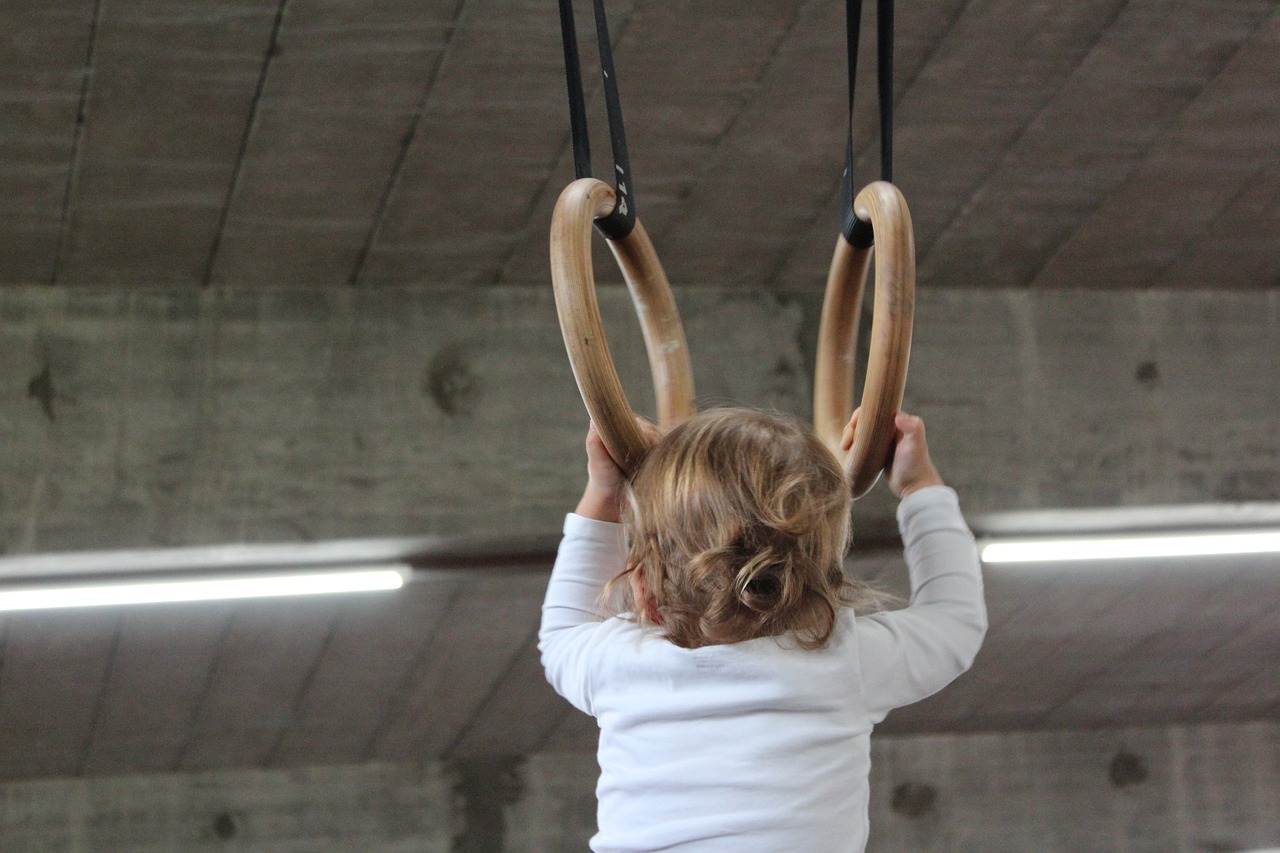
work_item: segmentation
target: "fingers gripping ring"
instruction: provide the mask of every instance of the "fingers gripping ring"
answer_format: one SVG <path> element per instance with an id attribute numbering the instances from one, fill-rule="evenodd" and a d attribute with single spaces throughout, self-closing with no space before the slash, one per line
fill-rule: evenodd
<path id="1" fill-rule="evenodd" d="M 855 499 L 870 489 L 888 462 L 896 429 L 893 421 L 902 404 L 910 352 L 914 309 L 915 267 L 913 235 L 909 211 L 899 189 L 886 182 L 875 182 L 864 188 L 854 200 L 855 215 L 872 223 L 875 239 L 875 299 L 869 356 L 861 403 L 861 411 L 851 449 L 845 454 L 841 445 L 842 432 L 853 411 L 853 380 L 856 357 L 857 322 L 872 249 L 858 249 L 839 237 L 829 274 L 820 327 L 814 391 L 814 425 L 821 440 L 842 460 Z"/>
<path id="2" fill-rule="evenodd" d="M 585 405 L 607 449 L 627 474 L 632 473 L 651 445 L 638 426 L 610 354 L 599 312 L 591 255 L 593 222 L 612 211 L 616 202 L 614 190 L 601 181 L 585 177 L 570 184 L 561 194 L 553 214 L 550 243 L 551 272 L 558 316 L 574 376 Z M 692 374 L 684 333 L 665 272 L 640 221 L 624 239 L 607 241 L 627 284 L 642 327 L 657 399 L 659 427 L 664 430 L 692 416 L 695 410 Z"/>

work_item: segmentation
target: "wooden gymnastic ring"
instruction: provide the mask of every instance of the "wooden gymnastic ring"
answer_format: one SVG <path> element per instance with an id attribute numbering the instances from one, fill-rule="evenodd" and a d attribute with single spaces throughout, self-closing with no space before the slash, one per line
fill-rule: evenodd
<path id="1" fill-rule="evenodd" d="M 638 426 L 610 354 L 597 304 L 591 250 L 594 219 L 608 215 L 616 202 L 614 189 L 599 180 L 584 177 L 566 186 L 554 209 L 550 235 L 551 272 L 558 316 L 569 359 L 582 399 L 606 447 L 628 475 L 633 472 L 652 444 Z M 695 414 L 692 372 L 685 337 L 666 274 L 642 224 L 638 220 L 629 236 L 607 241 L 628 286 L 644 335 L 657 402 L 659 428 L 665 430 Z"/>
<path id="2" fill-rule="evenodd" d="M 913 235 L 909 210 L 899 190 L 888 182 L 873 182 L 856 196 L 853 207 L 858 218 L 872 222 L 875 240 L 875 299 L 869 356 L 861 403 L 861 412 L 852 447 L 846 456 L 841 447 L 841 436 L 853 410 L 853 383 L 859 314 L 872 248 L 854 248 L 842 236 L 838 239 L 829 274 L 820 326 L 814 390 L 814 423 L 818 436 L 842 461 L 855 499 L 870 489 L 888 463 L 896 428 L 893 421 L 902 404 L 910 352 L 914 310 L 915 266 Z"/>

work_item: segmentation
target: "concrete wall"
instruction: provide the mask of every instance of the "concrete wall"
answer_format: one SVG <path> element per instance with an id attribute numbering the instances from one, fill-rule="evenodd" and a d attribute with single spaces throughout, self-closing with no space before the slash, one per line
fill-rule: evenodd
<path id="1" fill-rule="evenodd" d="M 592 756 L 562 754 L 409 767 L 374 765 L 283 771 L 242 771 L 10 783 L 0 787 L 0 849 L 8 853 L 221 853 L 543 853 L 584 850 L 594 826 L 595 765 Z M 1241 725 L 1060 733 L 880 738 L 874 744 L 871 853 L 942 851 L 1068 853 L 1225 853 L 1280 846 L 1280 722 Z"/>
<path id="2" fill-rule="evenodd" d="M 584 412 L 570 376 L 549 288 L 120 291 L 99 289 L 3 289 L 0 303 L 0 549 L 15 552 L 423 534 L 553 532 L 582 485 Z M 927 418 L 936 459 L 971 511 L 1280 499 L 1280 292 L 931 291 L 919 293 L 907 405 Z M 808 415 L 820 293 L 690 288 L 678 292 L 702 405 L 737 401 Z M 649 411 L 652 395 L 639 333 L 625 290 L 602 287 L 602 308 L 623 379 L 638 410 Z M 857 523 L 876 532 L 892 531 L 892 503 L 882 488 L 858 504 Z"/>

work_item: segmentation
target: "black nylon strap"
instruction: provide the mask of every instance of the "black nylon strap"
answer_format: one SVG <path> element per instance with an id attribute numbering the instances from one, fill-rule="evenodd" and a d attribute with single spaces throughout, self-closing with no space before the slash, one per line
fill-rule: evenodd
<path id="1" fill-rule="evenodd" d="M 893 113 L 894 5 L 893 0 L 879 0 L 877 11 L 878 34 L 877 43 L 879 108 L 881 137 L 881 180 L 892 183 L 893 150 Z"/>
<path id="2" fill-rule="evenodd" d="M 597 228 L 608 239 L 616 240 L 624 238 L 633 230 L 636 220 L 635 201 L 630 173 L 631 172 L 606 16 L 602 0 L 594 0 L 595 19 L 606 108 L 615 173 L 614 179 L 617 201 L 615 208 L 609 215 L 596 221 Z M 590 177 L 592 173 L 585 103 L 572 4 L 572 0 L 559 0 L 561 28 L 564 51 L 575 173 L 577 178 Z"/>
<path id="3" fill-rule="evenodd" d="M 857 59 L 860 43 L 861 0 L 846 0 L 847 24 L 848 86 L 849 115 L 847 144 L 841 196 L 842 234 L 851 245 L 861 248 L 870 247 L 875 242 L 871 223 L 860 220 L 853 211 L 853 171 L 854 165 L 853 122 Z M 881 180 L 892 181 L 893 42 L 894 38 L 893 0 L 877 0 L 877 66 L 879 109 L 881 137 Z"/>
<path id="4" fill-rule="evenodd" d="M 559 8 L 571 129 L 571 136 L 575 167 L 575 178 L 580 179 L 591 175 L 589 135 L 575 24 L 571 0 L 559 0 Z"/>

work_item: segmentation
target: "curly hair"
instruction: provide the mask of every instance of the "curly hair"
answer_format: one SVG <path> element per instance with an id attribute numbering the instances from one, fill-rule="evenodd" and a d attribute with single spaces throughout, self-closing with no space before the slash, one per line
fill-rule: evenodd
<path id="1" fill-rule="evenodd" d="M 700 414 L 672 429 L 647 455 L 630 482 L 624 516 L 630 535 L 627 569 L 611 583 L 641 623 L 658 623 L 669 641 L 684 648 L 733 643 L 761 637 L 791 634 L 802 648 L 814 649 L 827 645 L 841 608 L 872 603 L 876 598 L 869 588 L 845 576 L 842 565 L 849 538 L 850 490 L 840 465 L 807 426 L 793 419 L 747 409 L 714 409 Z M 629 582 L 632 572 L 639 575 L 647 606 L 638 606 Z"/>

